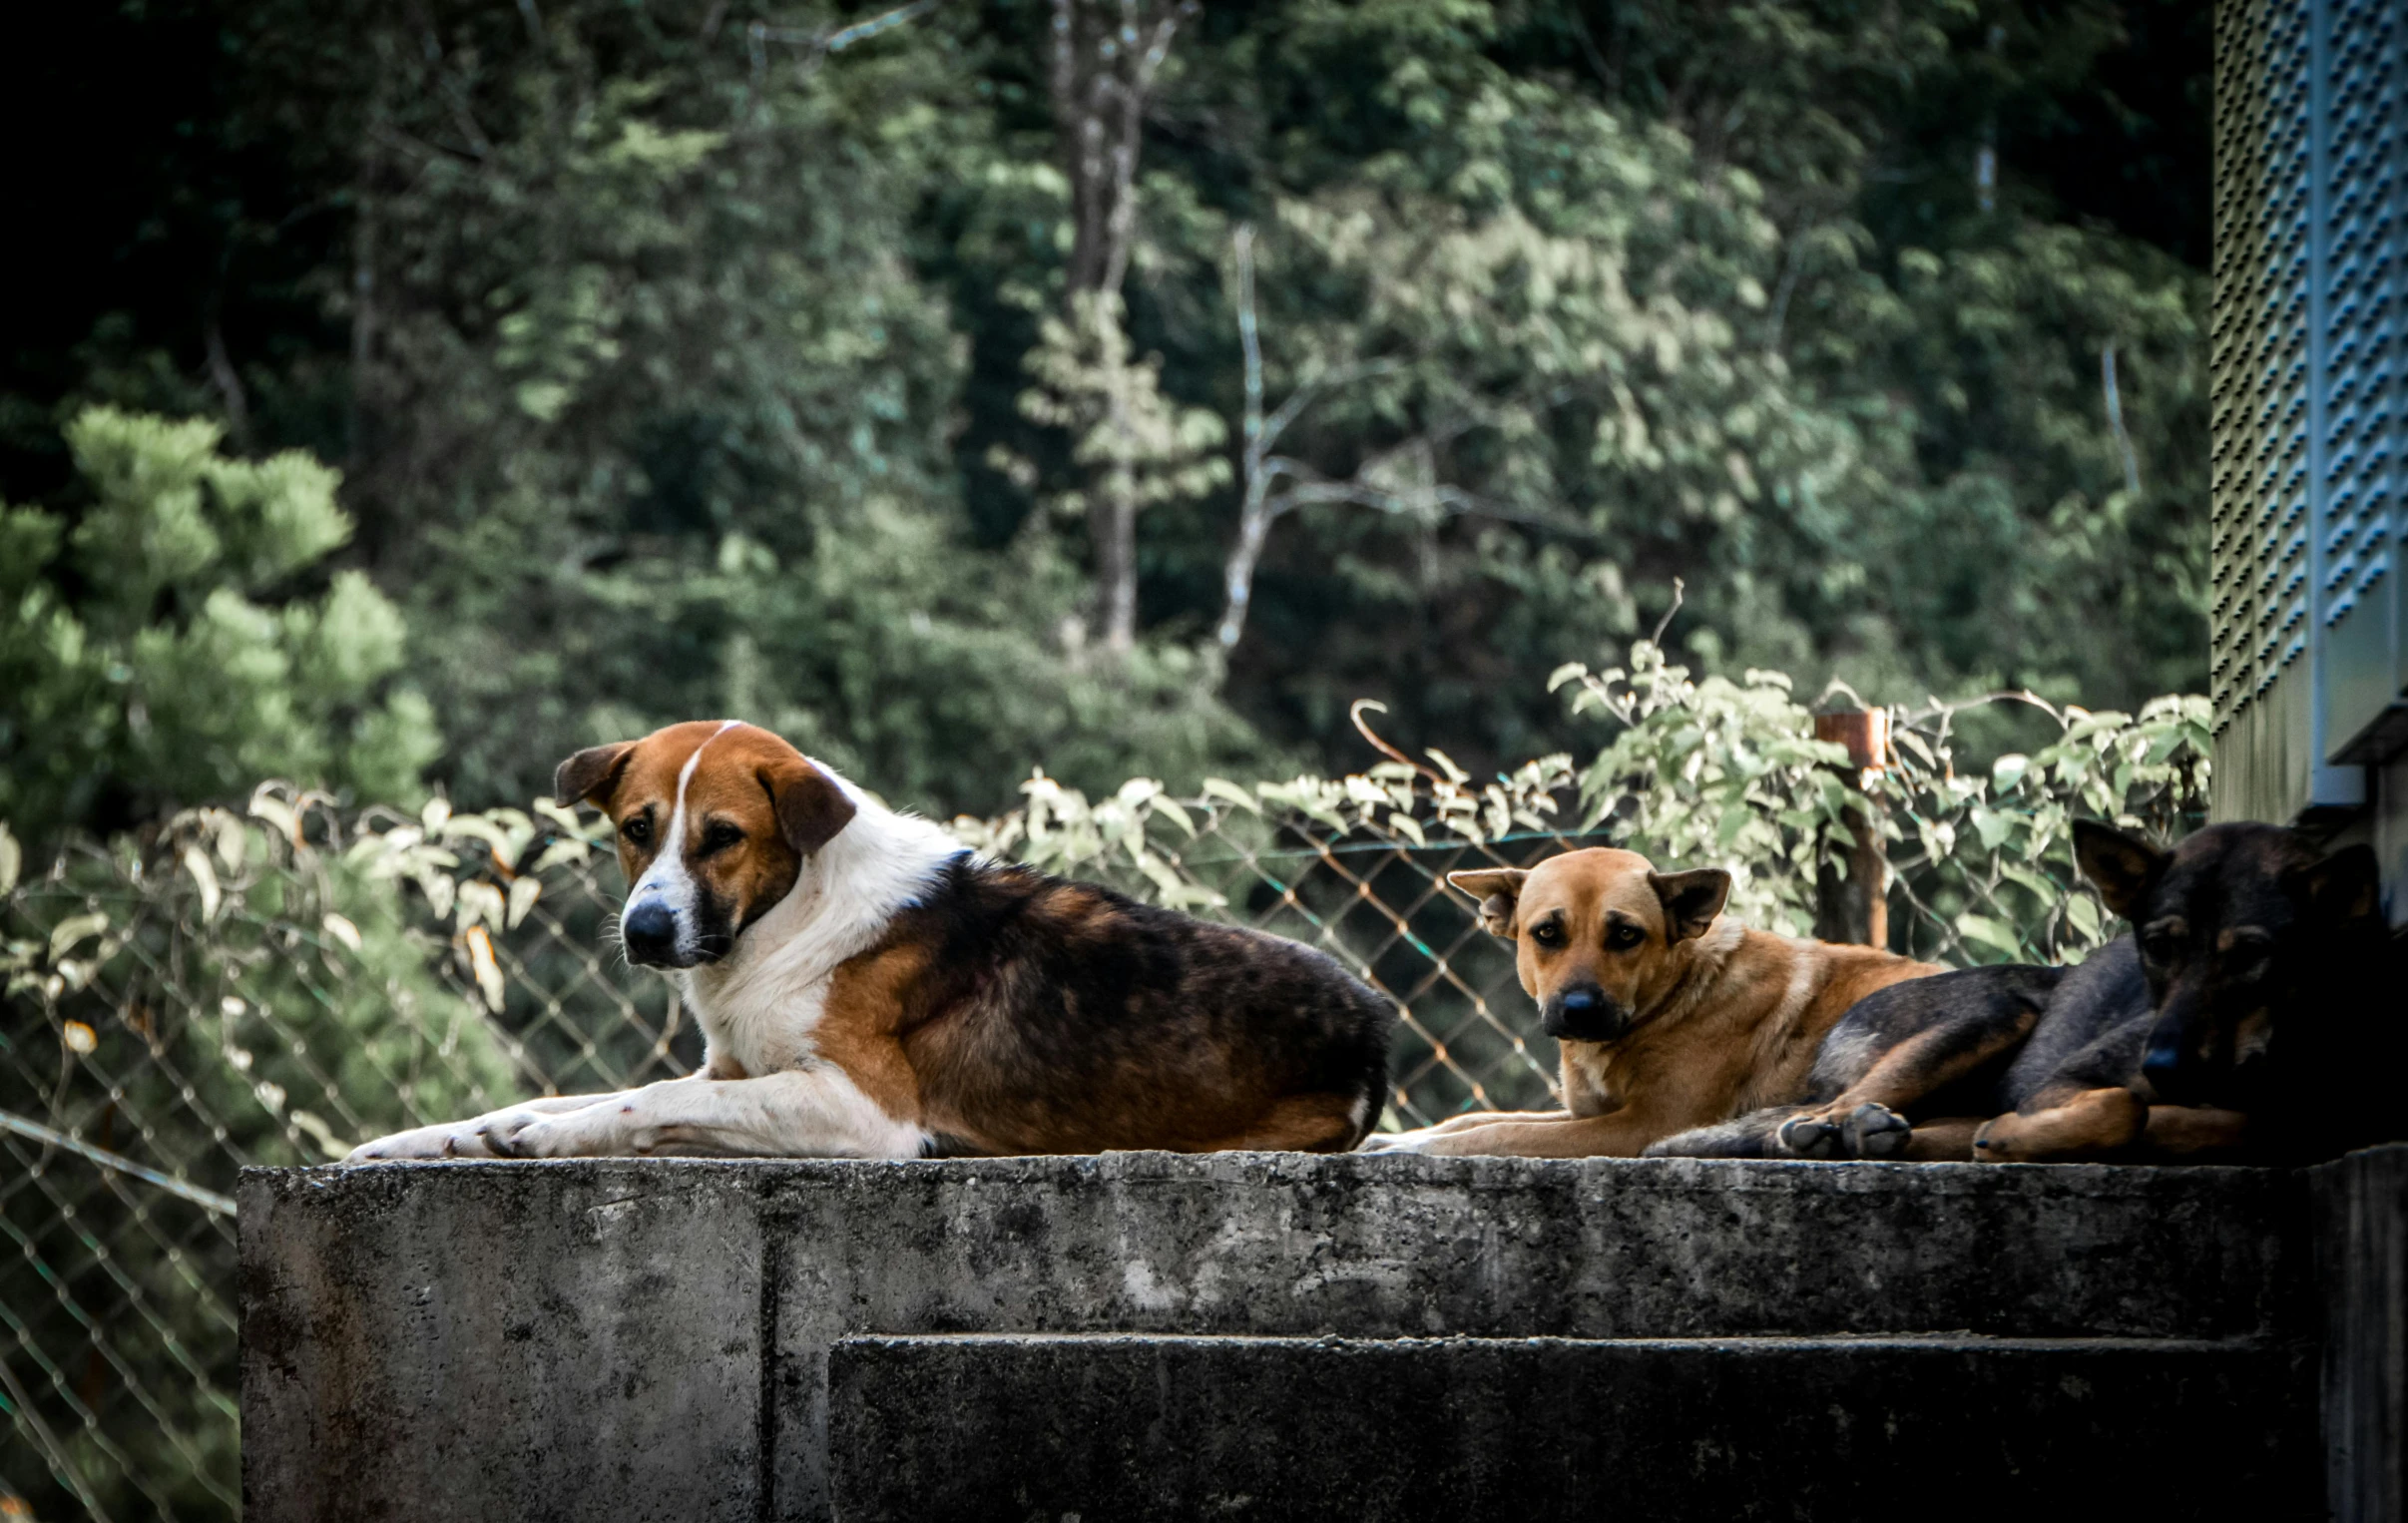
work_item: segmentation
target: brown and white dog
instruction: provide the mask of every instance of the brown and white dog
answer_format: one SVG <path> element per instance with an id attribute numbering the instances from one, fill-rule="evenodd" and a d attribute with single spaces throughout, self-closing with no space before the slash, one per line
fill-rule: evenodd
<path id="1" fill-rule="evenodd" d="M 1380 1107 L 1392 1010 L 1326 955 L 1270 935 L 1208 923 L 1015 865 L 981 862 L 934 823 L 890 810 L 771 734 L 736 722 L 701 722 L 577 754 L 559 766 L 554 792 L 565 805 L 591 799 L 611 817 L 631 889 L 621 926 L 630 961 L 675 971 L 707 1040 L 702 1073 L 617 1094 L 536 1100 L 471 1120 L 408 1131 L 361 1146 L 350 1159 L 679 1155 L 903 1158 L 949 1153 L 1080 1153 L 1112 1149 L 1346 1149 L 1362 1138 Z"/>
<path id="2" fill-rule="evenodd" d="M 1591 848 L 1558 855 L 1533 868 L 1450 873 L 1449 882 L 1479 901 L 1484 928 L 1516 944 L 1519 981 L 1540 1005 L 1543 1031 L 1559 1040 L 1564 1112 L 1466 1114 L 1422 1131 L 1376 1136 L 1365 1146 L 1374 1151 L 1549 1157 L 1635 1156 L 1660 1139 L 1788 1099 L 1801 1090 L 1823 1036 L 1858 999 L 1888 985 L 1943 970 L 1872 948 L 1795 939 L 1744 927 L 1721 914 L 1731 879 L 1718 868 L 1659 874 L 1646 857 L 1623 849 Z"/>

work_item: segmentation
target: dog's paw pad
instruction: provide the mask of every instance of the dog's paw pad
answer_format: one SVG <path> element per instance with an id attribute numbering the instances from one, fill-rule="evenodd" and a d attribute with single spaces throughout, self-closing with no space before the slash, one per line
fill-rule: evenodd
<path id="1" fill-rule="evenodd" d="M 1842 1139 L 1841 1128 L 1818 1116 L 1800 1116 L 1782 1124 L 1776 1134 L 1776 1140 L 1783 1151 L 1794 1157 L 1813 1159 L 1833 1159 L 1841 1156 Z"/>
<path id="2" fill-rule="evenodd" d="M 1893 1157 L 1904 1150 L 1912 1136 L 1911 1123 L 1884 1105 L 1869 1102 L 1854 1108 L 1841 1127 L 1850 1156 L 1862 1159 L 1880 1159 Z"/>

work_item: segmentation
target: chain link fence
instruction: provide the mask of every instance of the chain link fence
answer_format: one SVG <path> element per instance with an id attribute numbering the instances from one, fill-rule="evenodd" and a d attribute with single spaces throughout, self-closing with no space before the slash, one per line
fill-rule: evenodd
<path id="1" fill-rule="evenodd" d="M 193 810 L 138 838 L 73 846 L 28 872 L 0 839 L 0 1518 L 214 1518 L 240 1513 L 234 1184 L 241 1166 L 323 1163 L 381 1132 L 483 1112 L 524 1096 L 626 1087 L 696 1069 L 702 1040 L 669 981 L 625 965 L 606 934 L 621 885 L 596 823 L 557 809 L 346 813 L 321 797 L 264 787 L 244 810 Z M 1555 1096 L 1555 1053 L 1516 983 L 1509 947 L 1484 935 L 1444 874 L 1473 866 L 1522 866 L 1582 844 L 1636 844 L 1686 865 L 1715 852 L 1665 853 L 1676 823 L 1625 756 L 1602 793 L 1556 758 L 1489 784 L 1402 760 L 1357 777 L 1241 787 L 1215 780 L 1203 798 L 1175 799 L 1140 781 L 1096 802 L 1038 776 L 1013 814 L 954 826 L 968 844 L 1325 948 L 1395 1001 L 1401 1021 L 1386 1125 L 1417 1126 L 1471 1108 L 1539 1108 Z M 1848 808 L 1869 788 L 1892 848 L 1894 945 L 1959 961 L 2074 954 L 2095 937 L 2101 916 L 2075 884 L 2059 823 L 2078 807 L 2175 831 L 2195 808 L 2204 773 L 2141 721 L 2088 733 L 2060 717 L 2083 767 L 2058 768 L 2045 752 L 1975 787 L 1909 757 L 1823 795 L 1833 757 L 1807 744 L 1786 786 L 1824 800 L 1753 844 L 1705 809 L 1694 828 L 1746 849 L 1733 906 L 1754 922 L 1800 930 L 1819 875 L 1845 854 Z M 1760 735 L 1720 746 L 1694 704 L 1680 712 L 1707 762 L 1676 766 L 1679 795 L 1711 800 L 1732 766 L 1763 787 Z"/>

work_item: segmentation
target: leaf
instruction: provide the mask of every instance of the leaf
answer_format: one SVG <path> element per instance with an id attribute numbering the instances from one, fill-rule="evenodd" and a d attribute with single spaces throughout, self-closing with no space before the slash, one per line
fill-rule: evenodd
<path id="1" fill-rule="evenodd" d="M 468 952 L 473 977 L 489 1009 L 498 1014 L 504 1009 L 506 988 L 490 939 L 483 924 L 468 926 L 463 938 Z"/>
<path id="2" fill-rule="evenodd" d="M 1549 693 L 1554 693 L 1565 684 L 1587 675 L 1588 669 L 1584 663 L 1576 662 L 1568 662 L 1561 665 L 1552 672 L 1547 680 L 1546 689 Z"/>
<path id="3" fill-rule="evenodd" d="M 362 935 L 353 921 L 338 913 L 329 911 L 321 918 L 321 926 L 328 936 L 356 955 L 362 949 Z"/>
<path id="4" fill-rule="evenodd" d="M 1158 796 L 1164 791 L 1162 784 L 1156 779 L 1141 776 L 1129 778 L 1116 793 L 1117 800 L 1126 806 L 1133 808 Z"/>
<path id="5" fill-rule="evenodd" d="M 2065 893 L 2065 889 L 2042 874 L 2021 865 L 2002 863 L 1999 869 L 2004 877 L 2034 894 L 2044 906 L 2058 901 Z"/>
<path id="6" fill-rule="evenodd" d="M 1974 913 L 1966 913 L 1957 917 L 1956 928 L 1962 936 L 2002 951 L 2011 958 L 2021 957 L 2024 949 L 2021 939 L 2012 928 L 1992 918 Z"/>
<path id="7" fill-rule="evenodd" d="M 539 798 L 532 802 L 531 807 L 536 814 L 557 824 L 577 838 L 584 838 L 590 827 L 585 821 L 581 820 L 574 808 L 563 806 L 550 798 Z"/>
<path id="8" fill-rule="evenodd" d="M 1717 821 L 1714 840 L 1717 849 L 1726 849 L 1755 816 L 1752 808 L 1742 802 L 1723 808 Z"/>
<path id="9" fill-rule="evenodd" d="M 207 853 L 196 843 L 187 846 L 181 855 L 181 864 L 194 880 L 201 902 L 203 923 L 213 922 L 221 903 L 221 888 L 216 872 Z"/>
<path id="10" fill-rule="evenodd" d="M 584 840 L 571 836 L 556 837 L 520 876 L 520 882 L 535 877 L 564 862 L 583 860 L 592 850 Z"/>
<path id="11" fill-rule="evenodd" d="M 501 890 L 493 884 L 480 880 L 471 880 L 457 884 L 455 918 L 463 930 L 479 922 L 501 928 L 506 918 L 506 901 Z"/>
<path id="12" fill-rule="evenodd" d="M 1425 754 L 1435 761 L 1451 781 L 1458 785 L 1470 780 L 1471 775 L 1460 766 L 1445 753 L 1433 747 L 1425 749 Z"/>
<path id="13" fill-rule="evenodd" d="M 2018 822 L 2013 816 L 1978 806 L 1969 809 L 1969 816 L 1984 850 L 1995 853 L 2012 833 Z"/>
<path id="14" fill-rule="evenodd" d="M 299 815 L 296 811 L 271 794 L 262 791 L 254 793 L 247 806 L 248 813 L 269 823 L 295 848 L 302 844 Z"/>
<path id="15" fill-rule="evenodd" d="M 506 924 L 508 928 L 516 929 L 537 901 L 543 890 L 541 879 L 531 873 L 514 879 L 509 886 Z"/>
<path id="16" fill-rule="evenodd" d="M 1187 808 L 1168 796 L 1164 795 L 1153 799 L 1152 808 L 1155 815 L 1170 817 L 1181 826 L 1187 836 L 1192 840 L 1198 836 L 1198 829 Z"/>
<path id="17" fill-rule="evenodd" d="M 229 873 L 241 872 L 248 853 L 249 834 L 241 817 L 229 810 L 213 810 L 218 853 Z"/>
<path id="18" fill-rule="evenodd" d="M 2000 757 L 1992 765 L 1992 785 L 2002 793 L 2013 789 L 2021 783 L 2030 765 L 2030 758 L 2021 754 L 2009 754 Z"/>
<path id="19" fill-rule="evenodd" d="M 83 940 L 106 929 L 111 919 L 105 911 L 94 910 L 62 919 L 51 931 L 48 942 L 49 956 L 54 964 L 67 952 Z"/>
<path id="20" fill-rule="evenodd" d="M 4 822 L 0 822 L 0 896 L 12 891 L 19 878 L 22 865 L 22 848 Z"/>
<path id="21" fill-rule="evenodd" d="M 1427 846 L 1427 841 L 1422 826 L 1416 819 L 1400 810 L 1390 812 L 1386 824 L 1391 832 L 1405 835 L 1413 841 L 1416 846 Z"/>
<path id="22" fill-rule="evenodd" d="M 2100 940 L 2103 924 L 2099 906 L 2087 893 L 2075 893 L 2068 897 L 2064 905 L 2068 920 L 2087 941 Z"/>

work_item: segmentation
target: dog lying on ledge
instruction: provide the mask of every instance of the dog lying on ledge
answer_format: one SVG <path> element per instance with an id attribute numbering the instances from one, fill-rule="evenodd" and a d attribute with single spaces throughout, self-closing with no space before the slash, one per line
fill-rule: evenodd
<path id="1" fill-rule="evenodd" d="M 2246 822 L 2207 826 L 2167 851 L 2099 823 L 2076 822 L 2076 858 L 2111 910 L 2137 927 L 2073 968 L 2003 965 L 1965 970 L 1872 994 L 1829 1031 L 1797 1101 L 1662 1141 L 1649 1150 L 1657 1156 L 1944 1160 L 2303 1163 L 2408 1134 L 2399 1075 L 2408 1056 L 2408 991 L 2387 971 L 2376 858 L 2364 844 L 2323 856 L 2296 830 Z"/>
<path id="2" fill-rule="evenodd" d="M 1261 932 L 1215 925 L 1018 866 L 980 862 L 935 824 L 889 810 L 770 733 L 733 721 L 675 725 L 641 741 L 585 750 L 559 765 L 554 793 L 565 806 L 592 800 L 611 817 L 631 890 L 620 926 L 631 962 L 675 971 L 707 1040 L 702 1073 L 617 1094 L 540 1099 L 459 1123 L 418 1128 L 361 1145 L 347 1161 L 652 1155 L 894 1158 L 947 1154 L 1089 1153 L 1111 1149 L 1346 1151 L 1365 1135 L 1382 1105 L 1393 1009 L 1325 954 Z"/>
<path id="3" fill-rule="evenodd" d="M 1373 1136 L 1368 1151 L 1547 1157 L 1637 1156 L 1662 1139 L 1802 1094 L 1821 1039 L 1852 1005 L 1876 991 L 1944 970 L 1872 948 L 1795 939 L 1744 927 L 1721 915 L 1731 878 L 1719 868 L 1658 874 L 1646 857 L 1624 850 L 1591 847 L 1550 858 L 1535 868 L 1450 873 L 1449 883 L 1476 899 L 1487 931 L 1515 943 L 1520 983 L 1540 1005 L 1543 1029 L 1560 1042 L 1564 1112 L 1470 1113 L 1420 1131 Z"/>

